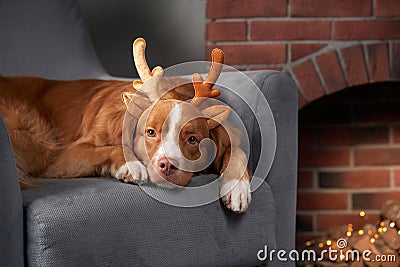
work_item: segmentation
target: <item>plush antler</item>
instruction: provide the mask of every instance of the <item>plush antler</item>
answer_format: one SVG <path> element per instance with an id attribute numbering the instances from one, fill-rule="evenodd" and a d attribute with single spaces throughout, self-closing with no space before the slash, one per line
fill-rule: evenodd
<path id="1" fill-rule="evenodd" d="M 135 65 L 141 80 L 135 80 L 133 83 L 133 87 L 137 90 L 142 92 L 148 95 L 150 100 L 153 102 L 157 101 L 159 98 L 157 87 L 163 75 L 163 71 L 162 67 L 158 66 L 151 71 L 146 61 L 145 53 L 146 41 L 142 38 L 137 38 L 133 44 L 133 53 Z M 146 83 L 145 87 L 143 85 Z"/>
<path id="2" fill-rule="evenodd" d="M 220 91 L 217 89 L 213 89 L 213 85 L 214 86 L 222 70 L 224 59 L 224 52 L 220 49 L 216 48 L 212 50 L 212 64 L 209 72 L 204 82 L 202 78 L 198 73 L 193 74 L 192 80 L 195 92 L 195 95 L 190 104 L 198 105 L 202 98 L 214 98 L 220 96 Z"/>

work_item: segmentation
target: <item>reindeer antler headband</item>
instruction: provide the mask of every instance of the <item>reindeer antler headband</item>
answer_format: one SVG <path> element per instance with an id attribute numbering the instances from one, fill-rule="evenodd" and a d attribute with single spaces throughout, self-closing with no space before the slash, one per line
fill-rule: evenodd
<path id="1" fill-rule="evenodd" d="M 135 65 L 141 80 L 136 80 L 133 82 L 133 86 L 136 90 L 146 94 L 152 103 L 156 102 L 160 97 L 159 93 L 157 89 L 162 77 L 163 73 L 162 67 L 158 66 L 150 70 L 146 60 L 145 53 L 146 41 L 142 38 L 137 38 L 133 44 L 133 54 Z M 214 98 L 220 96 L 220 91 L 213 88 L 222 70 L 224 59 L 224 52 L 220 49 L 216 48 L 212 50 L 212 64 L 209 72 L 204 81 L 198 73 L 193 74 L 192 80 L 195 92 L 195 96 L 190 103 L 197 106 L 201 100 L 201 98 Z M 128 105 L 133 95 L 132 93 L 124 93 L 123 98 L 126 105 Z"/>

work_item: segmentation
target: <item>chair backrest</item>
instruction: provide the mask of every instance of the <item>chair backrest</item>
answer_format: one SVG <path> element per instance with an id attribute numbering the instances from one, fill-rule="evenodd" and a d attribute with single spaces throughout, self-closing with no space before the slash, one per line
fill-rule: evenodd
<path id="1" fill-rule="evenodd" d="M 0 0 L 0 74 L 6 76 L 37 76 L 54 79 L 98 78 L 107 75 L 97 57 L 80 13 L 77 3 L 73 0 Z"/>

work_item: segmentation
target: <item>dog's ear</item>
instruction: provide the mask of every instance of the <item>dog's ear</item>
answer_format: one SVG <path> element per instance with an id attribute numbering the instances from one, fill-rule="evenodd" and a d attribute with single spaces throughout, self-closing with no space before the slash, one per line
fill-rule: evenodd
<path id="1" fill-rule="evenodd" d="M 202 110 L 203 115 L 207 118 L 207 122 L 209 127 L 209 130 L 213 129 L 218 126 L 224 121 L 228 118 L 229 115 L 231 110 L 228 106 L 220 105 L 215 105 Z"/>

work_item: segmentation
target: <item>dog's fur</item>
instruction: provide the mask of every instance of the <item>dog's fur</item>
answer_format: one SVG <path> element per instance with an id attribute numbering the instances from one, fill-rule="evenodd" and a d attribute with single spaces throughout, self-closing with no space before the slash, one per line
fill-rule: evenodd
<path id="1" fill-rule="evenodd" d="M 122 124 L 126 109 L 121 97 L 124 91 L 135 92 L 130 81 L 79 80 L 75 81 L 58 81 L 29 77 L 0 77 L 0 111 L 8 128 L 16 159 L 21 188 L 28 188 L 35 184 L 33 177 L 56 178 L 86 177 L 93 176 L 111 176 L 127 182 L 146 182 L 148 174 L 153 183 L 163 184 L 161 177 L 174 184 L 184 186 L 188 184 L 193 174 L 179 170 L 166 172 L 163 168 L 161 175 L 159 171 L 149 168 L 149 163 L 158 166 L 166 155 L 169 161 L 171 156 L 162 154 L 159 149 L 160 138 L 151 138 L 145 133 L 150 124 L 158 133 L 164 119 L 159 116 L 163 113 L 167 114 L 183 103 L 183 109 L 190 108 L 181 101 L 193 97 L 193 88 L 191 84 L 180 87 L 168 94 L 147 113 L 148 121 L 139 120 L 134 145 L 135 153 L 139 160 L 135 158 L 126 163 L 123 151 L 122 136 Z M 236 134 L 231 145 L 227 132 L 223 127 L 204 118 L 200 118 L 190 122 L 198 140 L 211 137 L 217 145 L 217 155 L 212 165 L 203 172 L 224 173 L 221 185 L 221 196 L 228 207 L 237 212 L 244 211 L 250 201 L 249 176 L 247 169 L 247 160 L 243 152 L 238 148 L 239 138 Z M 199 157 L 198 147 L 192 144 L 185 146 L 184 136 L 182 142 L 176 143 L 184 156 L 190 159 L 195 159 Z M 227 168 L 229 162 L 236 167 Z M 173 164 L 166 166 L 173 168 Z M 142 160 L 147 168 L 142 165 Z"/>

